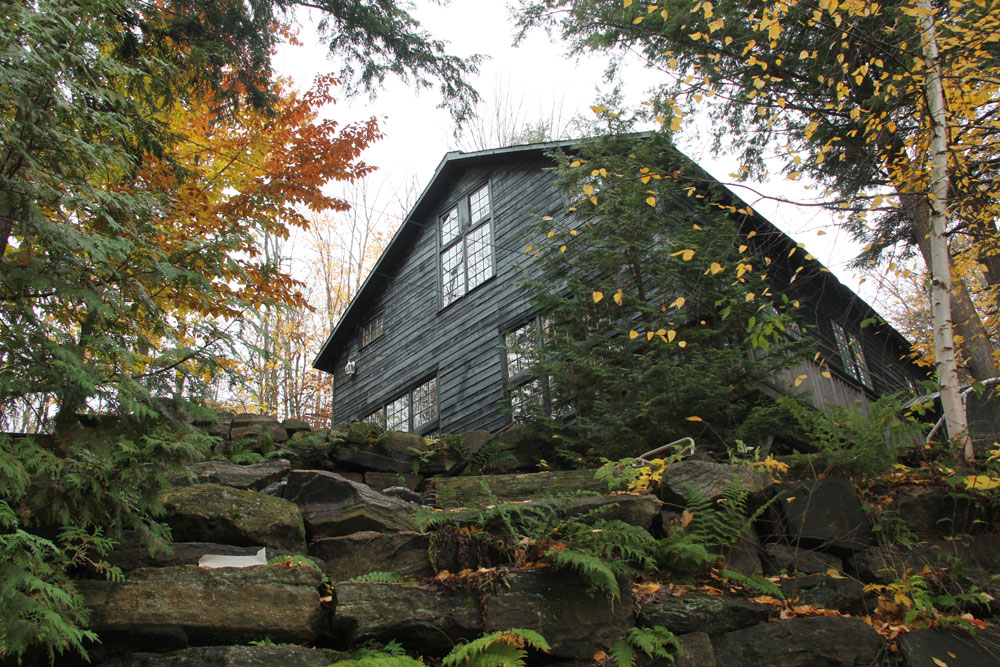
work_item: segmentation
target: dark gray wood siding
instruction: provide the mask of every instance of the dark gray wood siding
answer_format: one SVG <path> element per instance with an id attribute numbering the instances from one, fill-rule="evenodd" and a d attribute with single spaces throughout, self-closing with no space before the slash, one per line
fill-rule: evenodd
<path id="1" fill-rule="evenodd" d="M 421 216 L 406 223 L 415 227 L 406 252 L 395 266 L 381 266 L 380 285 L 365 292 L 354 330 L 340 333 L 345 341 L 335 356 L 334 424 L 359 418 L 377 410 L 434 375 L 437 379 L 440 433 L 479 429 L 495 431 L 511 422 L 506 410 L 501 332 L 512 329 L 533 315 L 529 294 L 519 285 L 533 265 L 524 249 L 530 242 L 525 231 L 531 222 L 546 214 L 558 219 L 568 215 L 566 201 L 547 170 L 550 162 L 535 151 L 517 159 L 506 158 L 442 174 L 447 179 Z M 806 261 L 804 249 L 787 256 L 795 243 L 761 219 L 751 219 L 746 229 L 759 231 L 750 246 L 773 261 L 767 271 L 775 291 L 801 301 L 802 323 L 835 378 L 870 396 L 907 389 L 910 382 L 924 375 L 901 357 L 908 351 L 898 333 L 887 327 L 861 327 L 861 322 L 875 315 L 866 304 L 813 261 Z M 448 306 L 442 307 L 439 260 L 438 218 L 486 182 L 491 188 L 494 276 Z M 874 382 L 871 389 L 862 388 L 844 372 L 830 323 L 837 322 L 860 341 Z M 361 348 L 360 326 L 381 311 L 384 317 L 384 335 Z M 355 362 L 357 371 L 348 377 L 343 368 L 348 359 Z M 793 281 L 796 267 L 804 266 Z"/>

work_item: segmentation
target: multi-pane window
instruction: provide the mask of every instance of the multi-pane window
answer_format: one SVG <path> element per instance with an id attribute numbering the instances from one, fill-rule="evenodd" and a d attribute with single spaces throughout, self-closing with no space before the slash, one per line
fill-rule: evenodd
<path id="1" fill-rule="evenodd" d="M 376 423 L 389 430 L 416 432 L 424 432 L 436 426 L 438 417 L 438 397 L 435 377 L 424 382 L 365 417 L 362 421 Z"/>
<path id="2" fill-rule="evenodd" d="M 380 313 L 365 323 L 362 328 L 362 346 L 367 345 L 376 339 L 382 336 L 383 332 L 383 313 Z"/>
<path id="3" fill-rule="evenodd" d="M 440 218 L 440 226 L 442 253 L 440 258 L 443 305 L 447 306 L 493 276 L 491 209 L 489 185 L 484 186 L 459 202 L 457 206 Z"/>
<path id="4" fill-rule="evenodd" d="M 864 357 L 860 341 L 852 334 L 847 334 L 840 324 L 831 322 L 838 351 L 845 373 L 850 377 L 860 382 L 866 387 L 873 388 L 871 375 Z"/>
<path id="5" fill-rule="evenodd" d="M 532 376 L 529 369 L 532 351 L 537 349 L 541 344 L 543 331 L 547 332 L 550 328 L 547 318 L 536 317 L 504 336 L 505 359 L 507 380 L 512 412 L 515 418 L 527 415 L 530 407 L 540 407 L 546 405 L 547 379 Z"/>

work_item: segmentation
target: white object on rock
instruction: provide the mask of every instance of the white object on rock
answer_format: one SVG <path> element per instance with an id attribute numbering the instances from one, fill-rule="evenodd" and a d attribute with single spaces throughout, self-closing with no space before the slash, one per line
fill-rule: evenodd
<path id="1" fill-rule="evenodd" d="M 201 557 L 198 562 L 199 567 L 210 568 L 220 568 L 227 567 L 240 568 L 267 564 L 266 553 L 266 548 L 262 547 L 255 555 L 240 556 L 220 555 L 206 554 Z"/>

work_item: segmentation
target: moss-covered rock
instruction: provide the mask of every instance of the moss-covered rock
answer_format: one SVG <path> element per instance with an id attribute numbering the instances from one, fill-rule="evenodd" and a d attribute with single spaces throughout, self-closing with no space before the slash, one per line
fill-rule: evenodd
<path id="1" fill-rule="evenodd" d="M 188 542 L 210 542 L 244 546 L 266 546 L 295 553 L 305 553 L 305 530 L 298 507 L 293 503 L 283 499 L 215 484 L 200 484 L 194 486 L 167 490 L 163 494 L 163 500 L 167 513 L 164 519 L 171 529 L 174 540 Z"/>

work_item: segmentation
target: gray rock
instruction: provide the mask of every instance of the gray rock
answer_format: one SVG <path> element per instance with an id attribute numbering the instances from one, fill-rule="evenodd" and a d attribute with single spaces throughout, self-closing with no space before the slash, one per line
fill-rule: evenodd
<path id="1" fill-rule="evenodd" d="M 212 542 L 243 546 L 266 546 L 294 553 L 305 553 L 305 533 L 299 508 L 289 501 L 253 492 L 212 484 L 200 484 L 195 486 L 166 490 L 162 495 L 166 513 L 164 521 L 170 526 L 174 540 L 186 542 Z"/>
<path id="2" fill-rule="evenodd" d="M 740 599 L 699 594 L 691 594 L 675 597 L 668 597 L 648 603 L 641 608 L 638 614 L 638 625 L 645 627 L 659 625 L 665 627 L 675 634 L 683 634 L 703 631 L 712 634 L 719 634 L 754 626 L 764 622 L 777 615 L 778 610 L 770 605 L 755 603 Z"/>
<path id="3" fill-rule="evenodd" d="M 901 634 L 899 644 L 901 653 L 909 667 L 936 667 L 935 658 L 950 666 L 959 667 L 994 667 L 1000 663 L 1000 634 L 994 629 L 979 632 L 973 637 L 966 633 L 957 633 L 934 630 L 914 630 Z"/>
<path id="4" fill-rule="evenodd" d="M 743 466 L 722 464 L 713 462 L 689 459 L 671 464 L 664 473 L 659 492 L 661 500 L 667 503 L 678 505 L 687 505 L 690 501 L 694 490 L 710 500 L 722 496 L 734 479 L 741 489 L 750 493 L 760 492 L 772 484 L 769 475 L 763 471 Z"/>
<path id="5" fill-rule="evenodd" d="M 381 493 L 386 496 L 418 504 L 422 503 L 421 495 L 403 486 L 394 486 L 383 489 Z"/>
<path id="6" fill-rule="evenodd" d="M 306 648 L 299 646 L 212 646 L 208 647 L 197 647 L 166 653 L 133 653 L 101 663 L 98 667 L 296 667 L 326 667 L 332 663 L 348 658 L 346 654 L 330 650 Z"/>
<path id="7" fill-rule="evenodd" d="M 760 541 L 754 526 L 748 526 L 743 532 L 738 540 L 723 554 L 728 568 L 750 575 L 763 575 L 763 568 L 760 556 Z"/>
<path id="8" fill-rule="evenodd" d="M 553 649 L 547 657 L 566 659 L 587 659 L 625 635 L 634 622 L 631 590 L 627 581 L 620 581 L 621 598 L 613 602 L 604 593 L 596 593 L 592 598 L 586 591 L 587 587 L 575 573 L 554 568 L 529 571 L 512 571 L 506 577 L 508 586 L 499 588 L 497 593 L 486 598 L 487 632 L 512 628 L 531 628 L 541 633 Z"/>
<path id="9" fill-rule="evenodd" d="M 170 552 L 160 552 L 150 556 L 148 549 L 134 539 L 127 539 L 107 555 L 108 562 L 126 571 L 154 567 L 168 567 L 188 565 L 197 565 L 199 558 L 207 554 L 230 556 L 253 556 L 259 551 L 259 546 L 238 546 L 201 542 L 177 542 L 169 544 Z M 293 555 L 292 552 L 267 547 L 266 555 L 268 559 L 284 556 Z"/>
<path id="10" fill-rule="evenodd" d="M 536 500 L 581 491 L 608 492 L 606 482 L 594 479 L 595 470 L 576 470 L 572 471 L 555 471 L 543 473 L 529 473 L 428 479 L 428 488 L 435 490 L 438 507 L 464 507 L 489 504 L 495 501 L 483 489 L 484 484 L 489 488 L 493 498 L 504 500 Z"/>
<path id="11" fill-rule="evenodd" d="M 300 506 L 310 539 L 341 536 L 363 531 L 392 532 L 411 530 L 415 528 L 413 515 L 418 506 L 411 503 L 388 497 L 371 489 L 366 485 L 351 481 L 338 474 L 322 471 L 291 471 L 285 493 L 286 498 Z"/>
<path id="12" fill-rule="evenodd" d="M 291 468 L 288 459 L 274 459 L 253 464 L 241 465 L 226 461 L 207 461 L 193 464 L 188 467 L 195 476 L 194 483 L 213 483 L 235 488 L 259 490 L 286 477 Z M 175 486 L 186 486 L 191 482 L 187 476 L 174 474 L 167 478 Z"/>
<path id="13" fill-rule="evenodd" d="M 844 569 L 843 561 L 839 558 L 816 550 L 803 549 L 781 544 L 766 544 L 764 548 L 768 565 L 766 571 L 769 576 L 785 572 L 791 573 L 798 572 L 805 574 L 822 574 L 832 569 L 842 573 Z"/>
<path id="14" fill-rule="evenodd" d="M 288 432 L 279 424 L 275 421 L 269 423 L 257 422 L 245 424 L 238 424 L 234 421 L 230 434 L 230 439 L 235 442 L 241 440 L 252 439 L 256 440 L 266 436 L 276 443 L 281 443 L 286 441 L 289 437 Z"/>
<path id="15" fill-rule="evenodd" d="M 262 415 L 246 413 L 239 413 L 232 416 L 231 422 L 234 428 L 241 427 L 253 424 L 260 424 L 277 423 L 277 415 Z"/>
<path id="16" fill-rule="evenodd" d="M 279 424 L 288 431 L 290 436 L 295 433 L 311 431 L 311 426 L 306 422 L 302 420 L 293 418 L 286 418 Z"/>
<path id="17" fill-rule="evenodd" d="M 382 642 L 397 640 L 408 648 L 426 655 L 444 656 L 459 641 L 472 639 L 482 634 L 477 600 L 470 594 L 442 589 L 432 585 L 381 584 L 356 582 L 343 582 L 335 586 L 336 609 L 333 621 L 334 634 L 346 636 L 354 645 L 370 639 Z"/>
<path id="18" fill-rule="evenodd" d="M 345 536 L 319 539 L 309 543 L 309 555 L 322 560 L 326 564 L 324 568 L 331 582 L 343 582 L 372 571 L 392 572 L 402 576 L 430 577 L 434 574 L 428 554 L 429 535 L 413 532 L 384 533 L 364 531 Z"/>
<path id="19" fill-rule="evenodd" d="M 480 451 L 484 445 L 493 440 L 494 436 L 489 431 L 481 430 L 474 430 L 460 433 L 459 436 L 462 442 L 462 446 L 471 453 L 474 454 Z"/>
<path id="20" fill-rule="evenodd" d="M 400 473 L 369 472 L 364 474 L 364 482 L 376 491 L 381 491 L 387 488 L 395 486 L 402 486 L 414 491 L 418 491 L 424 483 L 424 477 L 420 475 Z"/>
<path id="21" fill-rule="evenodd" d="M 167 643 L 182 641 L 181 645 L 241 643 L 269 638 L 273 641 L 305 643 L 315 640 L 321 628 L 322 613 L 318 589 L 322 576 L 320 571 L 311 567 L 280 567 L 260 566 L 241 568 L 202 569 L 194 566 L 134 570 L 125 583 L 90 580 L 77 582 L 86 606 L 92 610 L 88 627 L 101 635 L 102 641 L 148 649 L 148 642 L 155 638 Z"/>
<path id="22" fill-rule="evenodd" d="M 781 621 L 713 636 L 712 641 L 717 663 L 729 667 L 849 667 L 875 664 L 888 648 L 876 631 L 860 619 L 834 616 L 815 616 Z"/>
<path id="23" fill-rule="evenodd" d="M 682 649 L 682 657 L 675 662 L 673 667 L 716 667 L 717 663 L 710 637 L 706 632 L 697 632 L 677 637 Z M 663 663 L 661 667 L 667 667 Z"/>
<path id="24" fill-rule="evenodd" d="M 858 497 L 856 489 L 850 481 L 842 478 L 826 478 L 800 483 L 789 491 L 785 502 L 781 503 L 790 532 L 790 541 L 807 546 L 819 546 L 852 552 L 861 551 L 875 544 L 874 537 L 866 514 Z"/>
<path id="25" fill-rule="evenodd" d="M 284 497 L 285 488 L 287 487 L 287 480 L 283 480 L 272 483 L 259 492 L 265 495 L 272 496 L 280 498 Z"/>
<path id="26" fill-rule="evenodd" d="M 584 495 L 554 500 L 534 500 L 517 504 L 517 508 L 551 505 L 563 516 L 570 517 L 592 512 L 600 508 L 604 508 L 603 512 L 595 514 L 592 519 L 620 520 L 626 523 L 646 529 L 651 529 L 654 521 L 658 521 L 662 504 L 656 497 L 649 494 L 623 494 L 614 496 L 592 495 Z M 446 516 L 456 524 L 467 524 L 476 521 L 480 514 L 477 510 L 449 510 Z"/>
<path id="27" fill-rule="evenodd" d="M 819 574 L 789 579 L 782 579 L 778 583 L 786 599 L 797 605 L 810 605 L 818 608 L 829 609 L 855 615 L 862 615 L 872 612 L 876 606 L 877 596 L 871 596 L 870 600 L 866 598 L 863 584 L 856 580 L 842 576 L 835 577 Z"/>

